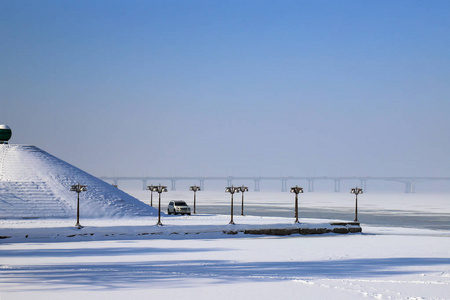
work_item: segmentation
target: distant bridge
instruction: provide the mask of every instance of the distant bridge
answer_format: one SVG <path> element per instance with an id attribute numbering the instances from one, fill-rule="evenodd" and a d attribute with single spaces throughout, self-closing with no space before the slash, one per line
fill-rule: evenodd
<path id="1" fill-rule="evenodd" d="M 117 186 L 119 181 L 127 180 L 142 181 L 143 189 L 146 189 L 148 182 L 169 181 L 171 182 L 171 190 L 176 191 L 176 183 L 179 181 L 198 181 L 201 189 L 204 190 L 205 181 L 225 181 L 228 187 L 237 181 L 254 181 L 254 191 L 260 191 L 260 181 L 280 181 L 281 185 L 281 191 L 284 192 L 288 191 L 288 181 L 297 181 L 302 180 L 308 182 L 307 191 L 310 192 L 314 192 L 314 183 L 317 181 L 334 181 L 334 192 L 340 192 L 341 182 L 351 180 L 360 182 L 360 187 L 366 190 L 366 185 L 368 181 L 384 181 L 397 182 L 405 185 L 405 193 L 415 193 L 415 186 L 417 183 L 433 181 L 450 181 L 450 177 L 368 177 L 352 176 L 348 177 L 336 176 L 335 177 L 319 176 L 314 177 L 308 176 L 267 176 L 269 177 L 261 176 L 224 176 L 210 177 L 206 176 L 202 177 L 186 176 L 156 177 L 152 176 L 137 177 L 115 176 L 104 176 L 99 178 L 106 181 L 111 181 Z"/>

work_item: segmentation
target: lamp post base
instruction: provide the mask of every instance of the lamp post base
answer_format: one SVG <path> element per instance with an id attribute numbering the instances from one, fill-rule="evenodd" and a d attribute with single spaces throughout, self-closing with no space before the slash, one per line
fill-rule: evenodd
<path id="1" fill-rule="evenodd" d="M 75 225 L 78 229 L 80 229 L 85 228 L 83 226 L 78 223 Z"/>
<path id="2" fill-rule="evenodd" d="M 229 224 L 230 225 L 235 225 L 234 221 L 230 221 Z"/>
<path id="3" fill-rule="evenodd" d="M 159 220 L 156 225 L 159 226 L 163 226 L 163 225 Z"/>

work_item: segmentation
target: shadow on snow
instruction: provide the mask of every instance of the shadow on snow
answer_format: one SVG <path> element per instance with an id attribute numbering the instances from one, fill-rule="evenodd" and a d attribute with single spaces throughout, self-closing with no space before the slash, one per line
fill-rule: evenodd
<path id="1" fill-rule="evenodd" d="M 177 288 L 197 284 L 189 278 L 214 280 L 219 283 L 229 283 L 246 280 L 251 281 L 271 281 L 316 278 L 353 278 L 376 277 L 422 273 L 426 273 L 430 270 L 426 266 L 443 265 L 450 265 L 450 258 L 417 258 L 381 258 L 311 261 L 275 262 L 238 262 L 226 260 L 199 260 L 187 261 L 183 260 L 171 261 L 150 261 L 115 263 L 93 263 L 42 265 L 19 267 L 1 267 L 0 272 L 1 282 L 41 285 L 47 289 L 64 289 L 69 285 L 88 290 L 134 288 L 143 283 L 147 287 L 163 287 L 177 280 Z M 152 248 L 145 248 L 141 251 L 155 252 Z M 189 249 L 174 249 L 178 251 L 189 251 Z M 407 267 L 415 267 L 413 271 Z M 158 249 L 159 252 L 167 249 Z M 103 252 L 103 248 L 98 250 Z"/>

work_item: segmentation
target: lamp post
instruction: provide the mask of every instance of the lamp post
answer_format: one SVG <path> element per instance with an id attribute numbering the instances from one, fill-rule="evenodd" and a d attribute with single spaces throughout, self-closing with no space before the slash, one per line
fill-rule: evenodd
<path id="1" fill-rule="evenodd" d="M 161 193 L 166 192 L 167 192 L 167 186 L 161 186 L 161 184 L 157 185 L 159 186 L 152 186 L 151 192 L 158 192 L 159 196 L 158 214 L 158 221 L 156 225 L 160 226 L 164 225 L 161 222 Z"/>
<path id="2" fill-rule="evenodd" d="M 233 197 L 234 193 L 241 191 L 239 187 L 229 186 L 231 187 L 226 187 L 226 188 L 225 192 L 229 192 L 231 195 L 231 219 L 229 223 L 230 224 L 234 225 L 235 224 L 233 220 Z"/>
<path id="3" fill-rule="evenodd" d="M 242 194 L 242 198 L 241 211 L 241 216 L 244 216 L 244 192 L 248 192 L 248 187 L 247 187 L 243 185 L 240 188 L 239 186 L 239 190 Z"/>
<path id="4" fill-rule="evenodd" d="M 362 194 L 363 192 L 364 191 L 360 188 L 356 187 L 357 188 L 352 188 L 351 191 L 352 194 L 355 194 L 356 198 L 355 207 L 355 220 L 353 221 L 358 222 L 359 222 L 358 219 L 358 215 L 357 217 L 358 211 L 358 197 L 357 199 L 358 194 Z"/>
<path id="5" fill-rule="evenodd" d="M 87 191 L 87 189 L 85 185 L 80 185 L 79 183 L 75 185 L 72 185 L 70 191 L 74 191 L 77 192 L 77 222 L 75 226 L 79 229 L 83 228 L 83 226 L 81 226 L 79 221 L 80 209 L 80 201 L 79 194 L 84 191 Z"/>
<path id="6" fill-rule="evenodd" d="M 290 192 L 293 193 L 295 193 L 295 219 L 296 217 L 295 223 L 299 223 L 298 212 L 298 195 L 299 193 L 303 193 L 303 188 L 299 187 L 296 184 L 296 186 L 291 188 Z"/>
<path id="7" fill-rule="evenodd" d="M 196 214 L 196 192 L 201 190 L 199 186 L 193 185 L 195 186 L 190 186 L 189 190 L 194 192 L 194 212 L 192 213 Z"/>
<path id="8" fill-rule="evenodd" d="M 153 190 L 156 186 L 157 188 L 157 186 L 150 185 L 149 187 L 148 185 L 146 189 L 151 191 L 151 198 L 150 205 L 153 206 Z"/>

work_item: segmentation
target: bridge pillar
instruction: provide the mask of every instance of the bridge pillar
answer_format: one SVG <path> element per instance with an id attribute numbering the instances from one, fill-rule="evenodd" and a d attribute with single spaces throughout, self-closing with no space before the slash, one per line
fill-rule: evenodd
<path id="1" fill-rule="evenodd" d="M 115 186 L 118 186 L 118 181 L 120 180 L 116 179 L 113 179 L 113 182 Z"/>
<path id="2" fill-rule="evenodd" d="M 145 179 L 142 179 L 143 185 L 143 190 L 146 190 L 147 186 L 147 182 L 149 182 Z"/>
<path id="3" fill-rule="evenodd" d="M 340 180 L 338 179 L 336 179 L 334 180 L 335 184 L 334 192 L 340 192 Z"/>
<path id="4" fill-rule="evenodd" d="M 286 179 L 282 179 L 281 182 L 282 183 L 281 192 L 286 192 L 287 190 L 287 181 Z"/>
<path id="5" fill-rule="evenodd" d="M 230 186 L 232 186 L 232 179 L 227 179 L 227 184 L 228 188 Z"/>
<path id="6" fill-rule="evenodd" d="M 200 179 L 199 182 L 200 188 L 203 192 L 204 188 L 204 181 L 206 180 Z"/>
<path id="7" fill-rule="evenodd" d="M 308 181 L 308 192 L 314 192 L 314 180 L 310 179 Z"/>
<path id="8" fill-rule="evenodd" d="M 411 187 L 411 186 L 410 182 L 405 182 L 405 193 L 410 193 Z"/>
<path id="9" fill-rule="evenodd" d="M 367 188 L 366 187 L 367 180 L 365 179 L 361 179 L 361 188 L 362 188 L 364 193 L 366 193 Z"/>
<path id="10" fill-rule="evenodd" d="M 255 184 L 255 191 L 258 192 L 260 191 L 260 180 L 258 179 L 256 179 L 254 180 Z"/>
<path id="11" fill-rule="evenodd" d="M 410 182 L 405 182 L 405 193 L 415 193 L 415 182 L 414 182 L 408 181 Z"/>
<path id="12" fill-rule="evenodd" d="M 176 180 L 175 179 L 171 179 L 171 191 L 176 191 Z"/>

